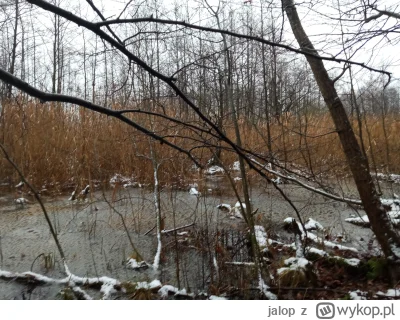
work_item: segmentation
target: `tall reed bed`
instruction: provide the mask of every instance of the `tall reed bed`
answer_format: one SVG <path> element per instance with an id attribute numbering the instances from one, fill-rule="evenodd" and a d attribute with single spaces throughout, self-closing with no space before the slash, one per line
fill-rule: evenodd
<path id="1" fill-rule="evenodd" d="M 97 180 L 106 182 L 116 173 L 131 177 L 142 183 L 151 183 L 153 178 L 152 164 L 149 158 L 149 138 L 115 119 L 86 110 L 82 108 L 54 103 L 24 102 L 17 99 L 11 103 L 3 104 L 3 113 L 0 125 L 0 140 L 27 177 L 39 186 L 64 186 L 77 184 L 84 180 Z M 315 114 L 286 115 L 274 120 L 270 123 L 270 139 L 272 147 L 272 154 L 283 163 L 290 163 L 305 167 L 314 174 L 324 173 L 345 174 L 348 170 L 337 134 L 328 113 L 313 113 Z M 129 117 L 184 149 L 192 149 L 194 155 L 204 164 L 213 156 L 209 146 L 220 144 L 216 138 L 204 133 L 199 133 L 186 126 L 185 122 L 203 128 L 202 123 L 195 117 L 173 105 L 163 109 L 150 103 L 142 105 L 133 105 L 129 108 L 155 111 L 182 121 L 181 124 L 142 113 L 132 113 Z M 400 173 L 400 140 L 398 136 L 400 128 L 400 116 L 396 114 L 388 114 L 383 119 L 381 115 L 364 115 L 361 120 L 352 119 L 355 132 L 360 136 L 360 128 L 365 151 L 369 158 L 372 170 L 387 173 Z M 158 142 L 154 144 L 158 161 L 162 163 L 160 171 L 160 181 L 164 184 L 183 185 L 198 174 L 192 168 L 193 163 L 186 156 Z M 268 155 L 268 127 L 265 120 L 250 121 L 242 117 L 239 122 L 244 147 L 262 155 Z M 4 159 L 0 158 L 0 180 L 15 183 L 18 179 L 16 174 Z M 236 155 L 222 143 L 222 162 L 229 166 L 236 160 Z M 234 127 L 231 119 L 227 118 L 223 121 L 224 132 L 235 141 Z M 114 110 L 121 107 L 113 105 Z"/>

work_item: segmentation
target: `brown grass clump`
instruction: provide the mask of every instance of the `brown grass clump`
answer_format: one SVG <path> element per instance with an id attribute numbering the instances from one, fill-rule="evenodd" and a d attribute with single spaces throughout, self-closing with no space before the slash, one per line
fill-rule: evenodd
<path id="1" fill-rule="evenodd" d="M 11 103 L 3 104 L 3 119 L 0 125 L 0 140 L 27 177 L 39 186 L 54 187 L 73 186 L 95 180 L 101 183 L 107 183 L 112 176 L 117 173 L 131 177 L 142 183 L 151 183 L 153 178 L 152 164 L 149 158 L 150 142 L 149 138 L 117 120 L 73 106 L 54 103 L 43 104 L 32 101 L 15 100 Z M 329 115 L 316 113 L 285 117 L 271 124 L 271 138 L 273 155 L 284 163 L 292 163 L 306 168 L 313 174 L 327 173 L 344 174 L 348 172 L 341 146 Z M 400 128 L 400 115 L 387 115 L 383 122 L 380 115 L 367 115 L 362 121 L 362 130 L 364 149 L 370 159 L 371 171 L 389 173 L 400 173 L 400 140 L 396 138 Z M 135 121 L 185 149 L 194 149 L 193 154 L 205 164 L 213 155 L 205 143 L 216 144 L 216 139 L 206 135 L 202 136 L 182 124 L 176 124 L 164 119 L 136 113 L 129 116 Z M 163 162 L 160 169 L 160 183 L 184 187 L 187 181 L 197 177 L 197 173 L 191 169 L 192 163 L 186 156 L 158 142 L 153 144 L 158 160 Z M 240 128 L 244 147 L 263 155 L 268 155 L 267 140 L 267 126 L 265 120 L 251 121 L 241 117 Z M 173 106 L 163 110 L 156 110 L 150 105 L 136 107 L 163 113 L 168 116 L 202 127 L 199 120 Z M 0 181 L 14 183 L 19 179 L 12 168 L 1 157 L 0 162 Z M 222 160 L 229 167 L 236 159 L 236 154 L 223 149 Z M 227 135 L 234 140 L 234 128 L 231 119 L 224 119 L 224 129 Z M 359 133 L 358 123 L 355 118 L 353 122 L 355 133 Z M 121 107 L 113 105 L 114 110 Z"/>

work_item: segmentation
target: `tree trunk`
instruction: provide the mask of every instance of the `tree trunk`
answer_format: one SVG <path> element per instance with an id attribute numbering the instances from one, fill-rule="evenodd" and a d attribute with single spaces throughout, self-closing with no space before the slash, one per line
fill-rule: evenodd
<path id="1" fill-rule="evenodd" d="M 18 46 L 17 38 L 18 30 L 19 10 L 19 0 L 15 0 L 15 13 L 13 41 L 11 57 L 9 73 L 14 74 L 15 70 L 16 56 L 17 44 Z M 12 86 L 13 85 L 9 84 L 7 90 L 7 99 L 11 99 L 12 95 Z"/>
<path id="2" fill-rule="evenodd" d="M 338 96 L 333 82 L 330 78 L 322 60 L 311 56 L 306 56 L 308 62 L 333 120 L 337 131 L 348 163 L 365 210 L 370 222 L 372 231 L 374 232 L 384 254 L 388 260 L 390 266 L 392 281 L 397 281 L 400 277 L 399 262 L 400 264 L 400 236 L 394 229 L 390 220 L 377 194 L 376 189 L 369 171 L 368 161 L 362 152 L 359 144 L 356 138 L 342 102 Z M 282 4 L 291 26 L 292 30 L 301 49 L 314 55 L 318 54 L 308 37 L 303 28 L 296 9 L 293 0 L 282 0 Z"/>

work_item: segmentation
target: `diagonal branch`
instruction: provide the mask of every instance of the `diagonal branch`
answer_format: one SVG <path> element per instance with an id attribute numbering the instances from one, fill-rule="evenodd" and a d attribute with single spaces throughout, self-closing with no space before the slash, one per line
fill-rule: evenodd
<path id="1" fill-rule="evenodd" d="M 94 4 L 92 0 L 86 0 L 87 2 L 91 7 L 98 15 L 101 19 L 102 21 L 106 21 L 106 19 L 101 12 Z M 115 33 L 110 27 L 111 26 L 107 26 L 107 28 L 109 31 L 114 37 L 118 42 L 122 44 L 123 43 L 122 41 Z"/>
<path id="2" fill-rule="evenodd" d="M 2 151 L 6 160 L 10 163 L 15 170 L 16 170 L 20 177 L 22 182 L 23 182 L 27 185 L 34 195 L 35 199 L 37 200 L 40 205 L 41 208 L 49 227 L 51 233 L 58 249 L 60 256 L 65 264 L 66 260 L 62 247 L 60 243 L 56 232 L 53 226 L 48 213 L 38 193 L 31 183 L 25 179 L 25 177 L 17 165 L 10 157 L 4 146 L 0 143 L 0 148 Z"/>

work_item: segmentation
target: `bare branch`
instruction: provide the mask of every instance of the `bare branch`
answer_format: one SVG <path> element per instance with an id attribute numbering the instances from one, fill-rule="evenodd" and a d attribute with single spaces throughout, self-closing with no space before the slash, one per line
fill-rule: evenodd
<path id="1" fill-rule="evenodd" d="M 184 21 L 178 21 L 162 19 L 158 19 L 153 17 L 144 17 L 146 18 L 126 19 L 122 19 L 110 20 L 99 22 L 94 24 L 99 27 L 114 24 L 132 23 L 149 22 L 159 23 L 163 24 L 180 25 L 189 28 L 208 32 L 224 34 L 238 38 L 241 38 L 258 42 L 269 45 L 269 46 L 282 48 L 292 52 L 315 58 L 322 60 L 331 61 L 339 63 L 346 63 L 359 66 L 374 72 L 382 73 L 390 77 L 391 73 L 384 70 L 373 68 L 366 65 L 365 63 L 357 62 L 351 60 L 343 59 L 332 57 L 321 56 L 317 53 L 312 53 L 283 44 L 270 41 L 260 37 L 250 35 L 246 35 L 226 30 L 207 27 L 191 24 Z M 30 2 L 33 0 L 27 0 Z"/>
<path id="2" fill-rule="evenodd" d="M 120 112 L 105 108 L 101 106 L 79 98 L 66 95 L 46 93 L 32 86 L 0 68 L 0 79 L 27 93 L 32 96 L 37 98 L 44 102 L 52 101 L 57 102 L 64 102 L 78 105 L 90 110 L 113 117 L 122 121 L 123 122 L 160 142 L 165 144 L 187 155 L 196 165 L 201 166 L 197 160 L 188 151 L 181 148 L 156 134 L 141 126 L 127 117 L 123 116 Z"/>

